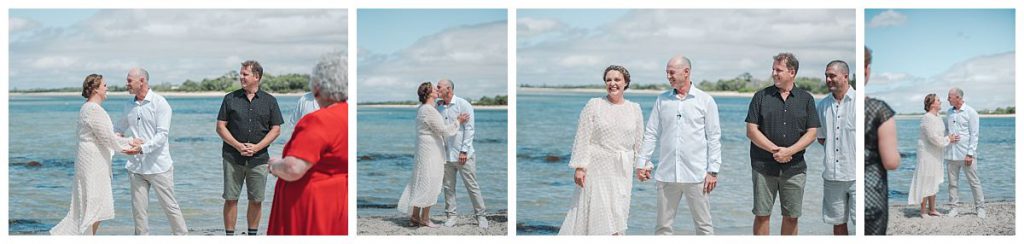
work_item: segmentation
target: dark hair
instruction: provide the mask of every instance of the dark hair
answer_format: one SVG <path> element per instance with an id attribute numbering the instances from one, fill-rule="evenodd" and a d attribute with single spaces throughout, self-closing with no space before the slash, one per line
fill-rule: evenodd
<path id="1" fill-rule="evenodd" d="M 261 80 L 263 76 L 263 69 L 259 62 L 252 60 L 247 60 L 241 64 L 242 68 L 244 68 L 249 67 L 251 72 L 252 72 L 257 75 L 259 81 L 260 80 Z"/>
<path id="2" fill-rule="evenodd" d="M 432 83 L 428 82 L 424 82 L 419 85 L 417 92 L 419 98 L 419 102 L 422 104 L 426 103 L 427 100 L 429 96 L 433 89 Z"/>
<path id="3" fill-rule="evenodd" d="M 930 106 L 930 104 L 934 103 L 937 99 L 937 95 L 933 93 L 926 95 L 926 96 L 924 100 L 924 110 L 927 112 L 929 112 Z"/>
<path id="4" fill-rule="evenodd" d="M 799 62 L 795 56 L 791 53 L 779 53 L 779 54 L 773 57 L 774 61 L 783 61 L 784 59 L 787 68 L 793 70 L 794 74 L 798 72 L 799 66 Z"/>
<path id="5" fill-rule="evenodd" d="M 82 86 L 83 88 L 82 92 L 82 96 L 87 99 L 91 97 L 99 87 L 102 82 L 103 76 L 98 74 L 89 74 L 85 79 Z"/>
<path id="6" fill-rule="evenodd" d="M 609 71 L 616 71 L 620 72 L 623 76 L 626 84 L 625 88 L 622 90 L 627 90 L 629 87 L 631 81 L 629 72 L 625 67 L 617 65 L 612 65 L 608 67 L 607 67 L 604 72 L 601 80 L 604 81 Z"/>
<path id="7" fill-rule="evenodd" d="M 872 61 L 872 50 L 869 48 L 865 46 L 864 49 L 865 61 L 867 65 L 871 65 Z"/>

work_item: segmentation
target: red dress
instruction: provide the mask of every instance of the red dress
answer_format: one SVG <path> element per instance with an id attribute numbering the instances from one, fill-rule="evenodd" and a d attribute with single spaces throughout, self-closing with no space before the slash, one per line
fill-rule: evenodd
<path id="1" fill-rule="evenodd" d="M 347 178 L 348 132 L 347 103 L 342 102 L 306 115 L 298 122 L 291 138 L 284 148 L 283 155 L 295 157 L 311 163 L 311 168 L 298 180 L 290 182 L 279 179 L 276 184 L 267 233 L 271 235 L 347 235 L 348 227 Z"/>

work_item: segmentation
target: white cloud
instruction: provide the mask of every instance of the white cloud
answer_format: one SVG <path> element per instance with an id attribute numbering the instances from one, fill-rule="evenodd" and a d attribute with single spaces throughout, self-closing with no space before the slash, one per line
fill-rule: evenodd
<path id="1" fill-rule="evenodd" d="M 974 57 L 956 64 L 936 76 L 928 78 L 918 77 L 902 73 L 889 73 L 873 74 L 867 86 L 869 96 L 876 97 L 887 101 L 898 113 L 920 112 L 924 95 L 931 93 L 938 94 L 944 100 L 946 94 L 950 88 L 955 87 L 961 88 L 965 93 L 965 101 L 977 110 L 992 109 L 1014 105 L 1015 75 L 1014 52 L 1006 52 L 997 54 Z"/>
<path id="2" fill-rule="evenodd" d="M 562 25 L 547 32 L 560 34 L 556 37 L 519 35 L 517 51 L 518 84 L 564 84 L 579 85 L 590 84 L 600 81 L 589 77 L 599 77 L 604 68 L 613 63 L 629 68 L 634 82 L 645 83 L 664 83 L 664 65 L 674 54 L 684 54 L 693 61 L 694 81 L 728 79 L 747 72 L 759 78 L 768 79 L 773 56 L 781 52 L 793 52 L 801 62 L 799 76 L 822 77 L 826 63 L 835 59 L 845 60 L 852 63 L 855 58 L 855 12 L 851 10 L 674 10 L 633 10 L 606 25 L 584 30 Z M 532 24 L 520 20 L 519 26 Z"/>
<path id="3" fill-rule="evenodd" d="M 31 19 L 16 17 L 9 17 L 9 30 L 11 33 L 30 30 L 40 27 L 41 25 L 39 22 Z"/>
<path id="4" fill-rule="evenodd" d="M 885 27 L 895 26 L 899 26 L 907 22 L 907 16 L 893 10 L 887 10 L 871 18 L 868 26 L 872 28 Z"/>
<path id="5" fill-rule="evenodd" d="M 518 19 L 517 27 L 517 31 L 518 35 L 526 37 L 530 37 L 537 36 L 551 32 L 557 30 L 562 27 L 564 24 L 555 19 L 537 18 L 531 18 L 527 17 Z"/>
<path id="6" fill-rule="evenodd" d="M 484 96 L 507 95 L 507 21 L 485 23 L 453 27 L 419 39 L 410 46 L 391 54 L 381 54 L 359 49 L 358 89 L 360 102 L 383 101 L 416 100 L 415 90 L 419 83 L 426 81 L 435 82 L 440 79 L 452 79 L 456 84 L 456 95 L 474 100 Z"/>
<path id="7" fill-rule="evenodd" d="M 99 10 L 95 15 L 65 28 L 47 27 L 28 29 L 10 35 L 11 88 L 75 87 L 86 74 L 99 73 L 108 76 L 123 76 L 131 66 L 142 66 L 149 70 L 155 83 L 180 83 L 188 79 L 212 78 L 237 69 L 241 61 L 250 59 L 259 60 L 269 74 L 296 73 L 308 73 L 321 55 L 331 51 L 347 51 L 347 11 L 343 9 L 317 10 L 167 10 L 159 9 L 131 10 Z M 78 77 L 73 79 L 59 77 Z"/>

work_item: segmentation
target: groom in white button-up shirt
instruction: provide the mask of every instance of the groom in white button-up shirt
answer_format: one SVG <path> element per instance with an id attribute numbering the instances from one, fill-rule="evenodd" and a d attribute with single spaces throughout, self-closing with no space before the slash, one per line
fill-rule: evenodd
<path id="1" fill-rule="evenodd" d="M 681 198 L 685 195 L 698 235 L 710 235 L 714 234 L 710 209 L 710 194 L 717 184 L 717 174 L 721 164 L 720 128 L 717 104 L 710 95 L 696 88 L 690 80 L 691 68 L 689 59 L 680 55 L 669 60 L 666 69 L 666 75 L 673 89 L 658 95 L 645 128 L 643 146 L 636 159 L 637 176 L 642 182 L 650 178 L 653 167 L 651 157 L 656 147 L 659 151 L 657 168 L 652 176 L 657 182 L 658 196 L 657 205 L 658 209 L 656 235 L 673 235 L 672 224 Z"/>
<path id="2" fill-rule="evenodd" d="M 448 124 L 455 123 L 460 114 L 468 114 L 471 118 L 460 126 L 454 136 L 445 138 L 445 161 L 443 183 L 443 190 L 445 198 L 445 209 L 447 216 L 444 226 L 453 227 L 457 224 L 456 197 L 456 187 L 457 175 L 461 178 L 474 208 L 474 214 L 480 228 L 488 228 L 489 224 L 485 215 L 486 209 L 479 185 L 476 179 L 476 159 L 473 144 L 475 129 L 475 115 L 471 104 L 467 100 L 454 96 L 454 83 L 446 78 L 437 82 L 439 96 L 437 108 Z"/>
<path id="3" fill-rule="evenodd" d="M 846 62 L 839 60 L 834 60 L 826 65 L 825 80 L 830 93 L 818 103 L 816 107 L 822 127 L 817 132 L 817 140 L 819 144 L 823 145 L 825 150 L 823 178 L 823 221 L 827 224 L 833 225 L 833 235 L 848 235 L 848 221 L 855 217 L 855 197 L 856 189 L 855 185 L 856 173 L 855 153 L 856 127 L 855 91 L 849 84 L 848 80 L 849 68 Z"/>
<path id="4" fill-rule="evenodd" d="M 145 144 L 121 152 L 129 155 L 126 165 L 129 174 L 133 213 L 136 235 L 148 235 L 148 212 L 149 194 L 150 188 L 154 190 L 164 212 L 167 216 L 174 235 L 186 235 L 188 231 L 180 208 L 174 195 L 173 164 L 169 151 L 168 135 L 171 122 L 172 110 L 165 98 L 155 93 L 149 89 L 149 74 L 145 69 L 133 68 L 128 72 L 126 87 L 130 94 L 135 95 L 126 103 L 123 116 L 114 126 L 115 132 L 122 134 L 129 130 L 136 138 L 144 139 Z"/>
<path id="5" fill-rule="evenodd" d="M 949 90 L 947 99 L 952 107 L 947 111 L 946 126 L 948 135 L 952 134 L 959 135 L 962 139 L 958 142 L 949 144 L 946 148 L 944 158 L 946 162 L 948 181 L 949 201 L 952 206 L 948 216 L 958 216 L 959 196 L 958 190 L 960 171 L 964 172 L 973 194 L 977 216 L 981 218 L 986 218 L 986 212 L 984 206 L 984 196 L 981 183 L 977 171 L 976 157 L 979 138 L 980 126 L 978 113 L 964 102 L 962 90 L 954 87 Z"/>

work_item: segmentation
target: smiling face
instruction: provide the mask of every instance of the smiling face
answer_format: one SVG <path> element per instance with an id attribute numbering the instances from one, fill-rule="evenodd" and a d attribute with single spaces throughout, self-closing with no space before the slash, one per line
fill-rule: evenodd
<path id="1" fill-rule="evenodd" d="M 626 83 L 624 75 L 620 71 L 614 70 L 610 70 L 605 73 L 604 82 L 606 86 L 606 90 L 609 96 L 618 97 L 622 97 L 625 89 Z"/>
<path id="2" fill-rule="evenodd" d="M 941 106 L 942 102 L 941 99 L 938 99 L 937 95 L 935 99 L 930 105 L 929 110 L 931 112 L 936 112 L 941 110 Z"/>
<path id="3" fill-rule="evenodd" d="M 826 84 L 829 89 L 829 91 L 833 93 L 843 91 L 848 85 L 848 78 L 847 74 L 842 71 L 838 66 L 832 65 L 827 68 L 825 73 L 826 77 L 825 78 Z"/>
<path id="4" fill-rule="evenodd" d="M 690 73 L 690 69 L 680 64 L 676 64 L 671 61 L 666 67 L 666 78 L 670 83 L 673 88 L 678 89 L 689 87 L 691 83 L 689 79 Z"/>
<path id="5" fill-rule="evenodd" d="M 142 84 L 146 82 L 144 77 L 134 72 L 130 72 L 126 79 L 126 88 L 131 95 L 139 94 L 144 87 Z"/>
<path id="6" fill-rule="evenodd" d="M 107 93 L 108 91 L 107 84 L 104 79 L 100 79 L 100 83 L 96 90 L 94 91 L 96 96 L 98 96 L 101 100 L 102 101 L 107 99 Z"/>
<path id="7" fill-rule="evenodd" d="M 955 89 L 951 89 L 950 91 L 949 89 L 947 100 L 948 100 L 950 105 L 958 109 L 960 108 L 960 107 L 963 103 L 963 99 Z"/>
<path id="8" fill-rule="evenodd" d="M 239 71 L 239 80 L 242 87 L 247 90 L 254 90 L 259 87 L 260 77 L 253 72 L 251 66 L 243 66 Z"/>
<path id="9" fill-rule="evenodd" d="M 795 77 L 796 71 L 788 68 L 784 62 L 786 60 L 777 60 L 773 62 L 772 76 L 774 83 L 776 87 L 787 87 L 793 83 Z"/>

